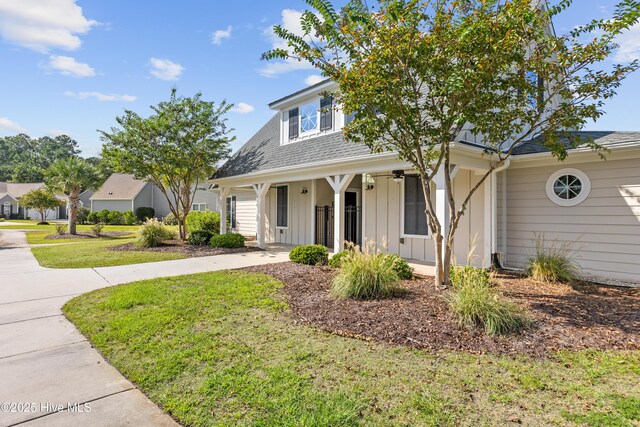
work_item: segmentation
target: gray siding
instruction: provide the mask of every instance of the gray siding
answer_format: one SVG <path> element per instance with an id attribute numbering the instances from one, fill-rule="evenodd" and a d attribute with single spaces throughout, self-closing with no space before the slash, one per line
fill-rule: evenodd
<path id="1" fill-rule="evenodd" d="M 144 187 L 138 194 L 135 198 L 133 202 L 133 209 L 134 213 L 138 208 L 143 207 L 153 207 L 153 196 L 152 194 L 154 185 L 151 183 L 147 183 Z"/>
<path id="2" fill-rule="evenodd" d="M 507 266 L 523 267 L 532 252 L 532 240 L 534 232 L 544 233 L 545 240 L 570 244 L 583 273 L 591 276 L 623 280 L 640 281 L 640 172 L 638 159 L 628 159 L 575 164 L 568 166 L 583 171 L 590 179 L 592 188 L 588 198 L 579 205 L 571 207 L 560 207 L 548 199 L 545 188 L 547 180 L 552 173 L 565 167 L 564 165 L 507 170 L 508 189 L 507 228 Z"/>
<path id="3" fill-rule="evenodd" d="M 125 212 L 132 209 L 132 200 L 93 200 L 92 202 L 93 206 L 92 211 L 94 212 L 98 212 L 105 209 L 110 210 L 114 210 L 122 212 Z"/>

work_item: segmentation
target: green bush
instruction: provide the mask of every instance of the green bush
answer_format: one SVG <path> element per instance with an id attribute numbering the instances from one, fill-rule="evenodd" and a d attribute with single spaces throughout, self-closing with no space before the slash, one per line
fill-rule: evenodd
<path id="1" fill-rule="evenodd" d="M 67 233 L 68 227 L 69 226 L 65 223 L 56 223 L 55 226 L 56 233 L 59 235 L 63 235 Z"/>
<path id="2" fill-rule="evenodd" d="M 167 225 L 171 225 L 175 226 L 178 225 L 178 221 L 173 213 L 169 213 L 162 219 L 163 224 Z"/>
<path id="3" fill-rule="evenodd" d="M 221 234 L 213 235 L 210 240 L 209 245 L 215 248 L 241 248 L 245 247 L 245 238 L 241 234 L 233 233 Z"/>
<path id="4" fill-rule="evenodd" d="M 534 239 L 535 247 L 534 255 L 529 258 L 525 270 L 528 275 L 535 280 L 550 283 L 572 283 L 578 281 L 580 276 L 578 267 L 571 253 L 570 244 L 554 242 L 547 244 L 544 239 L 544 235 L 536 235 Z"/>
<path id="5" fill-rule="evenodd" d="M 77 212 L 77 222 L 80 224 L 86 224 L 88 221 L 88 217 L 90 213 L 90 209 L 86 208 L 82 207 L 84 208 L 79 208 Z"/>
<path id="6" fill-rule="evenodd" d="M 341 266 L 342 262 L 345 258 L 345 257 L 349 255 L 351 251 L 345 250 L 344 250 L 334 254 L 328 261 L 328 265 L 333 268 L 338 268 Z"/>
<path id="7" fill-rule="evenodd" d="M 102 231 L 104 227 L 104 224 L 102 223 L 97 223 L 92 226 L 91 229 L 93 233 L 96 237 L 100 237 Z"/>
<path id="8" fill-rule="evenodd" d="M 100 222 L 99 217 L 97 212 L 90 212 L 87 216 L 87 222 L 92 224 L 96 224 Z"/>
<path id="9" fill-rule="evenodd" d="M 393 293 L 400 278 L 395 268 L 395 263 L 391 261 L 388 255 L 372 253 L 365 253 L 357 249 L 345 256 L 343 256 L 339 273 L 334 279 L 332 285 L 332 293 L 339 297 L 346 297 L 358 299 L 374 299 L 384 297 Z"/>
<path id="10" fill-rule="evenodd" d="M 398 255 L 394 254 L 387 254 L 385 255 L 387 262 L 391 263 L 393 268 L 398 275 L 400 279 L 405 280 L 409 280 L 413 279 L 413 275 L 414 269 L 410 267 L 407 261 L 402 258 Z"/>
<path id="11" fill-rule="evenodd" d="M 289 257 L 291 261 L 301 264 L 312 265 L 325 265 L 328 261 L 328 250 L 324 245 L 314 245 L 297 246 L 290 252 Z"/>
<path id="12" fill-rule="evenodd" d="M 137 245 L 144 247 L 157 247 L 164 241 L 173 239 L 176 237 L 176 233 L 165 226 L 155 218 L 150 218 L 145 221 L 138 233 Z"/>
<path id="13" fill-rule="evenodd" d="M 108 217 L 108 224 L 111 225 L 124 225 L 125 221 L 125 217 L 123 212 L 113 210 L 109 212 Z"/>
<path id="14" fill-rule="evenodd" d="M 124 225 L 134 225 L 137 221 L 137 219 L 132 210 L 127 210 L 129 211 L 124 212 Z"/>
<path id="15" fill-rule="evenodd" d="M 187 232 L 202 231 L 206 231 L 212 234 L 220 234 L 220 216 L 218 212 L 206 211 L 190 211 L 186 218 L 186 224 Z"/>
<path id="16" fill-rule="evenodd" d="M 136 217 L 139 222 L 143 222 L 150 218 L 154 218 L 155 216 L 155 211 L 153 208 L 149 207 L 141 207 L 137 208 L 135 213 Z"/>
<path id="17" fill-rule="evenodd" d="M 187 242 L 192 245 L 207 245 L 213 236 L 211 232 L 203 230 L 197 230 L 190 233 L 187 238 Z"/>
<path id="18" fill-rule="evenodd" d="M 109 222 L 110 211 L 106 209 L 103 209 L 97 213 L 98 221 L 103 223 L 108 224 Z"/>
<path id="19" fill-rule="evenodd" d="M 467 266 L 467 267 L 454 266 L 451 270 L 452 289 L 447 299 L 452 311 L 456 316 L 459 325 L 469 328 L 479 327 L 484 329 L 490 335 L 506 334 L 518 331 L 530 325 L 530 320 L 520 308 L 499 295 L 492 287 L 489 274 L 485 270 Z"/>

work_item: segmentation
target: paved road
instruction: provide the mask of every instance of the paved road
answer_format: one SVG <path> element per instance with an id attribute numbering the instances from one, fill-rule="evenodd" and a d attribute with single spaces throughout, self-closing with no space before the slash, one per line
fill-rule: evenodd
<path id="1" fill-rule="evenodd" d="M 0 230 L 0 403 L 29 404 L 28 408 L 13 407 L 17 412 L 6 411 L 4 405 L 0 409 L 0 426 L 24 425 L 31 426 L 176 426 L 175 422 L 150 401 L 103 358 L 62 314 L 61 307 L 70 299 L 79 294 L 103 287 L 145 279 L 218 270 L 284 261 L 288 259 L 286 248 L 274 248 L 269 251 L 188 259 L 136 265 L 90 269 L 49 269 L 40 267 L 31 252 L 22 230 Z M 85 403 L 90 407 L 90 412 L 82 412 Z"/>

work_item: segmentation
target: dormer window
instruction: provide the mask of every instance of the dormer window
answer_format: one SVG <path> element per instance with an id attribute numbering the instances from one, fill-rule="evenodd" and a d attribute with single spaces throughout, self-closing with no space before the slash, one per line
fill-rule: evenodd
<path id="1" fill-rule="evenodd" d="M 314 102 L 301 106 L 300 111 L 300 119 L 301 121 L 300 126 L 301 134 L 312 132 L 316 131 L 318 127 L 318 109 L 317 104 Z"/>
<path id="2" fill-rule="evenodd" d="M 292 141 L 301 137 L 307 137 L 321 132 L 333 130 L 334 123 L 333 116 L 333 97 L 325 97 L 288 110 L 288 140 Z"/>

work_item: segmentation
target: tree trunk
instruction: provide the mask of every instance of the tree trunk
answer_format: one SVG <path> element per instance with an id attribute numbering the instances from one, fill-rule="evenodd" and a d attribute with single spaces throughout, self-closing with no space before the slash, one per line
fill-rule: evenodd
<path id="1" fill-rule="evenodd" d="M 443 236 L 439 233 L 434 234 L 435 256 L 435 263 L 436 261 L 435 270 L 435 285 L 436 289 L 442 289 L 446 286 L 445 283 L 445 278 L 444 263 L 442 257 L 443 250 L 442 252 Z"/>
<path id="2" fill-rule="evenodd" d="M 178 221 L 179 235 L 181 240 L 185 240 L 186 238 L 186 218 L 183 216 L 181 216 L 181 217 Z"/>
<path id="3" fill-rule="evenodd" d="M 77 233 L 76 229 L 77 215 L 78 207 L 79 203 L 79 199 L 76 197 L 69 196 L 69 207 L 70 209 L 68 221 L 68 231 L 70 235 L 76 235 Z"/>

